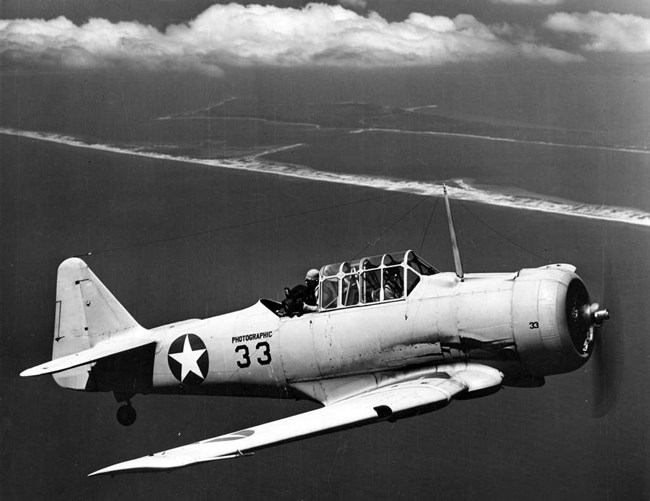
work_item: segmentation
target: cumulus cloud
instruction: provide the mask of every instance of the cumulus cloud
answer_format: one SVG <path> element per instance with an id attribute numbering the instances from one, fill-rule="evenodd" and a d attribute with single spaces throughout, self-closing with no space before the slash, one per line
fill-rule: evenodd
<path id="1" fill-rule="evenodd" d="M 216 65 L 203 59 L 189 47 L 175 45 L 173 40 L 152 27 L 131 22 L 112 23 L 103 19 L 90 19 L 85 25 L 77 26 L 63 16 L 48 21 L 36 19 L 0 20 L 0 55 L 5 63 L 11 63 L 23 66 L 37 66 L 85 69 L 110 67 L 122 65 L 140 68 L 153 69 L 167 68 L 177 70 L 193 69 L 213 75 L 222 75 L 222 70 Z"/>
<path id="2" fill-rule="evenodd" d="M 551 6 L 558 5 L 564 2 L 564 0 L 490 0 L 491 3 L 498 4 L 520 5 L 541 6 Z"/>
<path id="3" fill-rule="evenodd" d="M 493 60 L 501 58 L 523 57 L 563 62 L 581 60 L 580 56 L 525 40 L 518 40 L 508 36 L 501 27 L 494 27 L 481 23 L 474 16 L 462 14 L 452 18 L 413 13 L 403 22 L 389 22 L 373 12 L 364 16 L 338 5 L 310 4 L 302 9 L 282 8 L 272 6 L 228 4 L 211 6 L 189 23 L 172 25 L 162 32 L 152 27 L 135 22 L 112 23 L 103 19 L 92 19 L 79 27 L 64 17 L 48 20 L 33 19 L 0 20 L 0 55 L 5 63 L 80 68 L 112 67 L 122 65 L 153 69 L 197 70 L 209 74 L 220 74 L 223 66 L 267 65 L 293 67 L 308 66 L 338 66 L 379 67 L 417 65 L 438 65 L 455 62 Z"/>
<path id="4" fill-rule="evenodd" d="M 547 28 L 557 32 L 581 35 L 587 37 L 589 41 L 581 47 L 585 50 L 599 52 L 624 52 L 633 53 L 650 52 L 650 19 L 629 14 L 607 13 L 593 11 L 588 13 L 569 13 L 563 12 L 550 15 L 544 23 Z"/>

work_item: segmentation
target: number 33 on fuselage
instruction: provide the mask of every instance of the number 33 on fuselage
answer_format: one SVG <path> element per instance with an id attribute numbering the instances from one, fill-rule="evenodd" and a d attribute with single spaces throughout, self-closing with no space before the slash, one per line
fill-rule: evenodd
<path id="1" fill-rule="evenodd" d="M 23 372 L 23 377 L 52 373 L 58 385 L 78 390 L 114 392 L 118 400 L 128 402 L 117 415 L 125 425 L 136 419 L 129 400 L 137 393 L 167 393 L 258 396 L 309 399 L 322 405 L 316 410 L 105 468 L 94 474 L 126 471 L 172 469 L 196 463 L 240 456 L 280 442 L 387 419 L 392 420 L 441 408 L 455 398 L 473 398 L 493 393 L 504 385 L 540 386 L 545 376 L 571 371 L 585 363 L 592 352 L 594 328 L 607 318 L 607 311 L 591 303 L 587 290 L 571 265 L 555 264 L 509 273 L 460 274 L 439 272 L 410 250 L 327 265 L 321 268 L 317 312 L 293 315 L 278 302 L 262 299 L 249 308 L 207 319 L 189 320 L 149 330 L 140 327 L 80 258 L 64 260 L 58 271 L 53 360 Z"/>

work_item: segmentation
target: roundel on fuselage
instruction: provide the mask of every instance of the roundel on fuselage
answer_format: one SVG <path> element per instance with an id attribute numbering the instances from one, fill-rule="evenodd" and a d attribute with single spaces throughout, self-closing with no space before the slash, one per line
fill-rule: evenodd
<path id="1" fill-rule="evenodd" d="M 168 364 L 171 371 L 175 378 L 179 380 L 182 384 L 195 385 L 202 383 L 207 376 L 209 367 L 209 360 L 208 351 L 205 344 L 199 336 L 189 333 L 176 338 L 171 344 L 168 353 Z"/>

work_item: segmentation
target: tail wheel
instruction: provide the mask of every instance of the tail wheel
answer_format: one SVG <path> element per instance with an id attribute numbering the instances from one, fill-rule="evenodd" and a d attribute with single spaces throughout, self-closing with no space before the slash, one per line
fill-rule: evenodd
<path id="1" fill-rule="evenodd" d="M 131 426 L 136 420 L 137 414 L 134 408 L 130 404 L 126 404 L 118 408 L 116 415 L 118 421 L 121 425 L 126 426 Z"/>

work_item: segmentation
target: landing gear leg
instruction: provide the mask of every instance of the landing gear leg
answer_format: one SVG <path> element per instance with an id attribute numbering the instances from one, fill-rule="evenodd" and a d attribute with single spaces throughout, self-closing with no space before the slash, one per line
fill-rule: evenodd
<path id="1" fill-rule="evenodd" d="M 121 425 L 126 426 L 131 426 L 136 420 L 137 414 L 135 410 L 129 401 L 126 402 L 128 403 L 118 408 L 116 415 L 118 421 Z"/>

